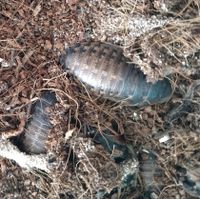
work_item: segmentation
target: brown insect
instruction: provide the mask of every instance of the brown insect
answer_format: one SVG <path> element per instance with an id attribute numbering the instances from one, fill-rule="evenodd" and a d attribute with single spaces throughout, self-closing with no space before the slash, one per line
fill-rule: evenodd
<path id="1" fill-rule="evenodd" d="M 47 108 L 53 106 L 56 102 L 56 97 L 54 92 L 48 91 L 44 91 L 41 96 L 39 100 L 38 100 L 32 105 L 31 112 L 32 116 L 31 117 L 26 124 L 25 130 L 22 136 L 22 144 L 23 150 L 27 152 L 28 153 L 37 154 L 44 153 L 46 152 L 45 143 L 47 139 L 48 134 L 52 127 L 52 125 L 50 121 L 49 114 L 47 110 Z"/>
<path id="2" fill-rule="evenodd" d="M 117 101 L 125 101 L 129 103 L 129 105 L 140 106 L 145 106 L 143 105 L 162 103 L 167 101 L 171 98 L 172 92 L 172 87 L 169 80 L 165 78 L 153 84 L 146 81 L 146 78 L 142 71 L 137 68 L 135 64 L 127 63 L 131 61 L 124 57 L 122 49 L 118 47 L 111 45 L 99 42 L 84 42 L 75 45 L 66 49 L 66 53 L 61 56 L 61 63 L 64 70 L 68 70 L 74 75 L 81 81 L 89 86 L 106 97 L 112 100 Z"/>

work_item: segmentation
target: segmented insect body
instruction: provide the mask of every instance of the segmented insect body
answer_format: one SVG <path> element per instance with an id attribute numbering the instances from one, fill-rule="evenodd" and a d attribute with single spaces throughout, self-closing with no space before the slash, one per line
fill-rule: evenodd
<path id="1" fill-rule="evenodd" d="M 44 153 L 46 152 L 45 143 L 47 139 L 48 134 L 52 127 L 52 125 L 50 122 L 49 114 L 47 110 L 47 108 L 52 106 L 54 105 L 56 101 L 56 97 L 54 92 L 48 91 L 44 91 L 41 96 L 41 98 L 34 103 L 31 108 L 31 113 L 32 115 L 28 122 L 27 122 L 25 130 L 23 136 L 22 141 L 23 149 L 28 153 L 37 154 Z"/>
<path id="2" fill-rule="evenodd" d="M 161 103 L 169 100 L 172 94 L 172 88 L 169 80 L 165 78 L 153 84 L 146 81 L 145 75 L 133 64 L 127 63 L 131 61 L 124 57 L 121 48 L 99 42 L 85 42 L 72 46 L 67 49 L 65 54 L 61 56 L 61 63 L 64 70 L 69 70 L 73 74 L 81 81 L 89 86 L 94 90 L 102 94 L 106 97 L 112 100 L 117 101 L 127 101 L 130 105 L 141 106 L 151 104 Z"/>
<path id="3" fill-rule="evenodd" d="M 148 190 L 150 186 L 154 185 L 153 184 L 153 181 L 155 173 L 156 165 L 156 158 L 152 152 L 146 153 L 142 152 L 144 153 L 139 155 L 141 156 L 139 159 L 140 159 L 140 171 L 144 184 L 146 190 Z M 142 155 L 146 155 L 146 158 L 142 157 L 142 156 Z"/>
<path id="4" fill-rule="evenodd" d="M 138 156 L 140 165 L 139 168 L 139 173 L 141 177 L 143 184 L 144 188 L 144 192 L 143 194 L 144 198 L 152 198 L 149 196 L 153 195 L 157 195 L 158 192 L 159 194 L 159 187 L 162 187 L 161 181 L 160 183 L 159 180 L 154 180 L 159 176 L 161 175 L 161 171 L 158 170 L 158 167 L 156 163 L 156 157 L 153 151 L 149 151 L 145 150 L 146 151 L 141 151 Z"/>

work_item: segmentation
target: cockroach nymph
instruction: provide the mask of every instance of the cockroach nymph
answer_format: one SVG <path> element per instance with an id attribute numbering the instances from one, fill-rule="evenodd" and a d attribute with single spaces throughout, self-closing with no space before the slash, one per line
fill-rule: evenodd
<path id="1" fill-rule="evenodd" d="M 22 146 L 24 151 L 31 154 L 37 154 L 44 153 L 46 152 L 45 143 L 47 140 L 49 131 L 52 129 L 52 125 L 50 121 L 49 113 L 47 110 L 48 107 L 52 107 L 56 102 L 56 96 L 54 92 L 50 91 L 46 90 L 48 91 L 43 91 L 43 92 L 40 98 L 32 105 L 31 110 L 31 116 L 29 120 L 27 122 L 25 126 L 25 129 L 21 137 Z"/>
<path id="2" fill-rule="evenodd" d="M 135 64 L 131 64 L 129 60 L 124 56 L 121 48 L 111 45 L 99 42 L 92 41 L 88 42 L 83 42 L 75 45 L 66 49 L 66 53 L 62 55 L 60 61 L 62 66 L 64 70 L 68 70 L 82 82 L 89 86 L 92 89 L 102 94 L 107 98 L 116 101 L 126 101 L 129 105 L 136 106 L 141 106 L 154 104 L 166 102 L 170 99 L 173 92 L 172 86 L 169 79 L 165 78 L 156 82 L 156 83 L 147 82 L 146 77 L 143 72 L 138 69 Z"/>

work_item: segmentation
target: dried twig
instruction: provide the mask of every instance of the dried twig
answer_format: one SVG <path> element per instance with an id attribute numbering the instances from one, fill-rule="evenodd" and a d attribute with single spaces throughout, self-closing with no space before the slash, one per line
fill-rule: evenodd
<path id="1" fill-rule="evenodd" d="M 35 169 L 43 170 L 44 171 L 48 173 L 50 172 L 50 168 L 49 170 L 48 166 L 47 157 L 46 159 L 45 155 L 26 155 L 26 154 L 19 151 L 17 147 L 13 145 L 10 141 L 6 140 L 0 140 L 0 156 L 1 156 L 10 160 L 13 160 L 22 167 L 30 170 Z"/>

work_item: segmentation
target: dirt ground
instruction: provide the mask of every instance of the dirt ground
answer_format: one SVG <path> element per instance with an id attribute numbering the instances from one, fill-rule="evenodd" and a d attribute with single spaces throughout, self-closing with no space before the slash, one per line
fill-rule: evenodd
<path id="1" fill-rule="evenodd" d="M 200 0 L 113 0 L 109 1 L 91 0 L 48 0 L 28 0 L 12 1 L 0 0 L 0 136 L 1 153 L 0 162 L 0 198 L 58 198 L 62 199 L 81 198 L 113 199 L 118 198 L 162 199 L 166 198 L 183 199 L 199 198 L 182 183 L 182 172 L 176 168 L 182 167 L 187 169 L 188 174 L 200 189 L 200 93 L 198 89 L 200 74 Z M 148 81 L 154 82 L 167 76 L 171 78 L 174 89 L 174 94 L 169 102 L 159 105 L 148 106 L 143 108 L 125 106 L 105 99 L 94 92 L 90 91 L 73 76 L 62 71 L 59 61 L 59 56 L 63 53 L 65 48 L 77 42 L 89 39 L 105 42 L 120 46 L 124 51 L 124 55 L 137 65 L 147 76 Z M 37 157 L 23 153 L 18 139 L 24 130 L 26 122 L 31 115 L 30 110 L 31 105 L 40 95 L 42 91 L 47 89 L 55 91 L 58 102 L 50 111 L 50 116 L 53 129 L 49 133 L 46 145 L 47 153 Z M 99 139 L 95 142 L 91 139 L 93 132 L 103 134 L 109 130 L 111 136 L 119 150 L 109 152 Z M 123 149 L 131 154 L 131 158 L 119 163 L 115 160 L 116 152 L 123 153 Z M 26 157 L 28 162 L 38 159 L 46 161 L 36 162 L 34 168 L 28 169 L 27 164 L 21 160 Z M 10 154 L 7 146 L 11 146 L 16 153 L 15 157 Z M 185 113 L 181 113 L 180 109 L 186 104 Z M 131 182 L 126 178 L 131 175 Z M 43 165 L 48 164 L 48 169 Z M 8 145 L 3 145 L 9 141 Z"/>

